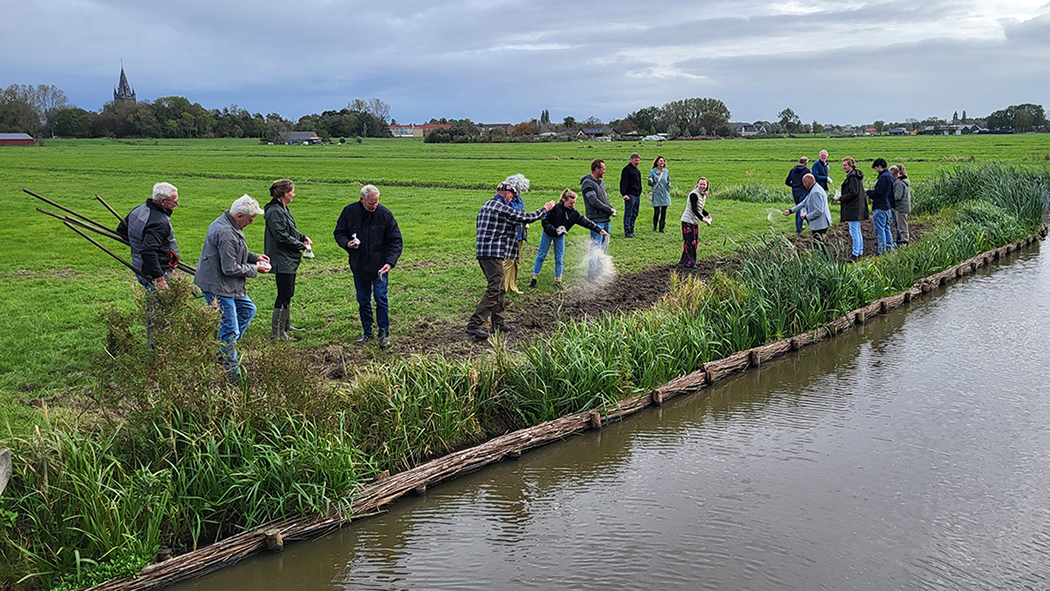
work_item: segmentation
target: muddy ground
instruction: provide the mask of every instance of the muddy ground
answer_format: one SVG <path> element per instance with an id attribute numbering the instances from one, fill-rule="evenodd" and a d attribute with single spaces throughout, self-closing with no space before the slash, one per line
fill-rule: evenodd
<path id="1" fill-rule="evenodd" d="M 732 259 L 710 259 L 699 261 L 697 270 L 687 270 L 671 264 L 632 274 L 617 275 L 602 286 L 586 284 L 555 292 L 538 293 L 528 288 L 528 272 L 519 277 L 520 294 L 507 294 L 507 318 L 516 329 L 504 340 L 512 348 L 521 343 L 530 342 L 554 330 L 560 321 L 578 318 L 599 316 L 603 313 L 619 313 L 649 307 L 667 293 L 672 272 L 687 273 L 703 278 L 710 277 L 716 269 L 732 267 Z M 432 318 L 421 319 L 407 331 L 393 335 L 393 347 L 388 351 L 381 351 L 373 342 L 361 347 L 351 344 L 335 345 L 306 353 L 319 373 L 329 379 L 340 380 L 346 377 L 346 369 L 363 364 L 387 361 L 394 357 L 439 352 L 450 358 L 465 358 L 491 349 L 491 343 L 465 335 L 468 312 L 460 322 L 451 324 Z M 826 240 L 832 252 L 843 258 L 849 258 L 851 241 L 846 224 L 835 224 L 828 232 Z M 868 220 L 862 223 L 865 257 L 876 255 L 877 247 L 872 221 Z M 810 247 L 809 230 L 788 238 L 804 249 Z M 911 242 L 916 243 L 927 228 L 914 222 L 911 226 Z M 551 275 L 541 275 L 540 282 L 553 282 Z M 479 269 L 479 299 L 483 288 Z"/>

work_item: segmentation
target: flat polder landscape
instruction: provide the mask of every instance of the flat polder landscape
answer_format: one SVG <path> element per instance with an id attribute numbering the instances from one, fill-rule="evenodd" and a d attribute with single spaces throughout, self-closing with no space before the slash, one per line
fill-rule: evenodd
<path id="1" fill-rule="evenodd" d="M 875 179 L 869 163 L 878 156 L 906 166 L 914 184 L 958 163 L 994 161 L 1045 166 L 1050 156 L 1050 134 L 1013 135 L 747 139 L 702 141 L 473 144 L 428 144 L 413 139 L 376 139 L 318 146 L 261 145 L 257 140 L 49 140 L 35 147 L 8 147 L 0 150 L 0 232 L 5 236 L 0 271 L 5 287 L 0 294 L 0 406 L 11 425 L 27 425 L 43 406 L 24 401 L 47 401 L 89 386 L 98 356 L 104 354 L 102 310 L 135 307 L 136 281 L 119 263 L 35 208 L 54 209 L 21 191 L 25 187 L 111 227 L 118 222 L 94 197 L 97 193 L 123 215 L 146 199 L 154 182 L 168 181 L 179 187 L 180 203 L 172 219 L 184 262 L 195 265 L 208 224 L 243 193 L 267 203 L 269 184 L 281 177 L 295 181 L 297 195 L 291 207 L 299 228 L 314 240 L 317 257 L 302 265 L 292 312 L 296 324 L 307 329 L 295 347 L 319 352 L 348 346 L 360 333 L 357 308 L 345 255 L 331 237 L 341 207 L 357 199 L 362 184 L 376 184 L 382 191 L 381 203 L 393 210 L 404 237 L 405 251 L 391 278 L 392 352 L 370 348 L 351 357 L 352 362 L 381 362 L 396 356 L 450 347 L 464 355 L 474 347 L 461 330 L 485 285 L 473 255 L 476 211 L 505 176 L 521 172 L 531 180 L 532 190 L 523 197 L 529 211 L 568 188 L 577 189 L 593 158 L 607 161 L 606 185 L 615 208 L 620 170 L 632 151 L 641 153 L 643 178 L 657 155 L 666 157 L 674 191 L 665 234 L 651 232 L 651 210 L 644 196 L 635 240 L 624 240 L 621 217 L 614 218 L 610 254 L 622 279 L 675 264 L 682 249 L 678 222 L 686 194 L 700 175 L 711 179 L 713 226 L 702 230 L 699 257 L 718 260 L 755 237 L 771 232 L 790 234 L 793 220 L 773 214 L 791 203 L 784 176 L 801 155 L 815 160 L 820 149 L 828 149 L 836 184 L 843 178 L 838 163 L 846 155 L 856 159 L 869 188 Z M 519 285 L 527 293 L 508 297 L 511 314 L 567 296 L 553 288 L 553 256 L 548 259 L 535 291 L 526 289 L 535 252 L 535 237 L 522 256 Z M 275 286 L 271 277 L 262 276 L 248 282 L 248 292 L 261 311 L 246 339 L 266 339 Z M 579 262 L 586 248 L 587 232 L 575 229 L 567 246 L 565 279 L 570 291 L 585 289 Z M 730 187 L 759 186 L 783 197 L 776 203 L 752 203 L 725 198 Z M 262 218 L 246 229 L 249 249 L 263 251 Z M 126 246 L 110 242 L 116 253 L 126 255 Z"/>

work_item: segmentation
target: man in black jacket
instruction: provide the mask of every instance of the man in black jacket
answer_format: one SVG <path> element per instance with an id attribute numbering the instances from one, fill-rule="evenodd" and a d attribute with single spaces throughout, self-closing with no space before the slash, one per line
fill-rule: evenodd
<path id="1" fill-rule="evenodd" d="M 390 347 L 389 332 L 389 308 L 387 296 L 390 270 L 395 266 L 402 252 L 403 244 L 399 227 L 390 210 L 379 204 L 380 192 L 374 185 L 366 185 L 361 189 L 359 202 L 348 205 L 342 210 L 334 232 L 335 241 L 349 253 L 349 262 L 353 275 L 363 334 L 354 344 L 363 345 L 373 338 L 373 322 L 372 299 L 375 298 L 375 320 L 378 325 L 379 346 L 384 349 Z"/>
<path id="2" fill-rule="evenodd" d="M 794 202 L 796 206 L 805 199 L 809 192 L 803 183 L 803 179 L 807 174 L 811 174 L 811 170 L 807 167 L 808 161 L 808 157 L 801 157 L 797 165 L 792 168 L 786 179 L 785 184 L 791 188 Z M 800 212 L 796 212 L 796 233 L 801 234 L 803 225 Z"/>
<path id="3" fill-rule="evenodd" d="M 178 261 L 178 246 L 173 233 L 170 217 L 179 202 L 178 190 L 174 185 L 164 182 L 154 184 L 151 198 L 131 211 L 125 219 L 118 225 L 117 232 L 129 241 L 131 251 L 132 265 L 138 272 L 137 279 L 150 293 L 156 289 L 166 290 L 168 286 L 166 280 L 173 272 Z"/>
<path id="4" fill-rule="evenodd" d="M 136 279 L 147 290 L 146 311 L 147 340 L 157 321 L 162 329 L 167 323 L 157 317 L 159 308 L 154 291 L 168 289 L 167 279 L 174 272 L 178 259 L 178 245 L 175 239 L 170 217 L 179 200 L 177 188 L 170 183 L 162 182 L 154 184 L 151 198 L 131 211 L 118 225 L 117 233 L 127 239 L 130 245 L 132 265 L 137 271 Z M 154 348 L 151 341 L 149 347 Z"/>
<path id="5" fill-rule="evenodd" d="M 639 213 L 642 188 L 641 176 L 638 166 L 640 162 L 640 155 L 634 152 L 630 157 L 629 163 L 622 169 L 620 180 L 620 192 L 624 200 L 624 229 L 626 238 L 634 238 L 634 225 Z"/>

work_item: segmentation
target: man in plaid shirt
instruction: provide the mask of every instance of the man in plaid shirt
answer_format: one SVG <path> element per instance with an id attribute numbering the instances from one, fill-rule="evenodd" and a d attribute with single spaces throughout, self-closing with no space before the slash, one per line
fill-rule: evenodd
<path id="1" fill-rule="evenodd" d="M 486 339 L 489 335 L 483 328 L 490 314 L 492 331 L 510 332 L 514 328 L 507 324 L 504 313 L 505 301 L 503 287 L 503 260 L 516 257 L 518 248 L 516 237 L 517 226 L 542 219 L 554 207 L 555 201 L 548 201 L 542 208 L 530 213 L 523 213 L 508 206 L 514 197 L 528 191 L 529 181 L 522 174 L 510 176 L 498 185 L 495 196 L 482 206 L 477 217 L 476 251 L 479 264 L 486 278 L 487 287 L 467 325 L 466 333 L 480 339 Z"/>

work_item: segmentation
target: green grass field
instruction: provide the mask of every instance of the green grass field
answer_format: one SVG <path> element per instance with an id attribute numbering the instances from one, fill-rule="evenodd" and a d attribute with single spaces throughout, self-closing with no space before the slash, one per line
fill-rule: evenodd
<path id="1" fill-rule="evenodd" d="M 801 154 L 815 159 L 820 148 L 829 150 L 833 162 L 852 155 L 872 181 L 870 162 L 875 156 L 906 164 L 914 183 L 955 162 L 996 160 L 1014 163 L 1045 163 L 1050 157 L 1050 135 L 1005 136 L 816 138 L 650 143 L 577 143 L 430 145 L 417 140 L 367 140 L 362 144 L 315 146 L 266 146 L 252 140 L 47 141 L 42 147 L 0 149 L 0 233 L 5 238 L 0 267 L 4 288 L 0 293 L 0 410 L 16 432 L 23 431 L 40 411 L 21 402 L 75 391 L 90 383 L 92 364 L 102 352 L 103 326 L 98 314 L 109 307 L 133 307 L 136 282 L 119 264 L 53 220 L 34 211 L 37 206 L 50 208 L 20 191 L 26 187 L 113 227 L 117 222 L 93 197 L 97 192 L 123 214 L 143 201 L 156 181 L 170 181 L 180 188 L 180 205 L 172 219 L 185 262 L 196 263 L 208 224 L 242 194 L 249 193 L 265 205 L 269 183 L 284 176 L 296 181 L 297 197 L 291 208 L 301 229 L 314 240 L 317 258 L 301 266 L 293 308 L 295 324 L 310 329 L 296 346 L 316 349 L 352 341 L 359 333 L 355 300 L 345 255 L 330 236 L 341 207 L 356 199 L 361 183 L 374 183 L 382 190 L 382 203 L 394 211 L 405 239 L 405 252 L 390 281 L 394 340 L 422 325 L 447 328 L 464 324 L 485 284 L 473 256 L 475 213 L 501 179 L 519 171 L 531 179 L 533 190 L 524 198 L 531 211 L 567 188 L 577 189 L 593 158 L 604 158 L 608 165 L 607 184 L 616 207 L 619 171 L 632 151 L 642 153 L 643 177 L 657 154 L 666 157 L 675 189 L 687 191 L 699 175 L 709 177 L 714 191 L 749 182 L 783 190 L 784 202 L 770 205 L 713 199 L 707 207 L 715 215 L 716 227 L 702 232 L 701 256 L 713 256 L 756 234 L 794 229 L 791 219 L 767 214 L 791 201 L 782 179 Z M 643 200 L 637 241 L 623 241 L 621 219 L 613 219 L 614 238 L 609 251 L 621 274 L 676 262 L 681 248 L 677 227 L 685 201 L 679 196 L 668 212 L 668 234 L 653 234 L 647 229 L 652 211 Z M 248 338 L 267 336 L 269 312 L 275 292 L 271 277 L 250 280 L 248 288 L 260 311 Z M 565 280 L 572 287 L 581 277 L 569 254 L 583 249 L 587 232 L 578 229 L 570 235 Z M 246 230 L 250 249 L 262 252 L 262 219 Z M 536 248 L 532 245 L 523 256 L 521 286 L 525 285 Z M 550 293 L 553 272 L 548 262 L 538 296 Z M 842 179 L 841 169 L 834 163 L 831 178 Z M 529 300 L 512 300 L 511 309 Z M 121 255 L 127 250 L 111 242 Z"/>

